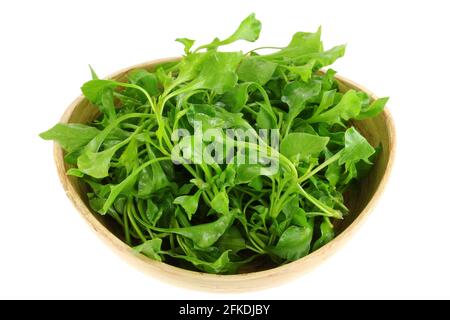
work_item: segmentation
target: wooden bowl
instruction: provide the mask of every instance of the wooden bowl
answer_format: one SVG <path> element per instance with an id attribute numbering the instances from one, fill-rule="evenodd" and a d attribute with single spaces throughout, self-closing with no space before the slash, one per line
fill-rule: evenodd
<path id="1" fill-rule="evenodd" d="M 161 262 L 155 261 L 136 253 L 117 236 L 118 232 L 110 220 L 90 210 L 87 200 L 86 187 L 76 178 L 66 175 L 67 166 L 63 158 L 64 152 L 56 143 L 54 149 L 54 155 L 59 176 L 67 195 L 84 218 L 101 238 L 129 262 L 145 272 L 163 280 L 177 285 L 196 289 L 229 292 L 235 292 L 261 289 L 274 286 L 287 281 L 306 272 L 336 251 L 353 233 L 373 208 L 384 188 L 391 170 L 394 156 L 395 142 L 395 134 L 393 122 L 390 113 L 386 110 L 375 118 L 353 123 L 373 146 L 381 144 L 382 148 L 375 165 L 365 180 L 361 181 L 358 190 L 349 195 L 346 203 L 352 213 L 340 223 L 336 225 L 337 237 L 326 245 L 305 257 L 282 266 L 267 270 L 234 275 L 216 275 L 186 270 Z M 85 123 L 89 122 L 98 116 L 98 110 L 94 107 L 83 97 L 78 97 L 67 109 L 61 119 L 61 123 Z M 138 68 L 152 69 L 160 63 L 176 60 L 178 58 L 170 58 L 153 61 L 130 67 L 113 74 L 109 78 L 119 80 L 125 80 L 127 73 L 131 70 Z M 352 88 L 368 93 L 373 99 L 377 99 L 375 95 L 361 86 L 342 77 L 337 76 L 342 92 Z"/>

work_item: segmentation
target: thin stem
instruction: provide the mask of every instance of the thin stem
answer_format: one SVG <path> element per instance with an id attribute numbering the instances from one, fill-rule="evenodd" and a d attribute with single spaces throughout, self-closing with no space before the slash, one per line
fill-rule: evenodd
<path id="1" fill-rule="evenodd" d="M 136 215 L 136 212 L 132 203 L 132 201 L 130 198 L 128 205 L 128 214 L 131 224 L 135 230 L 141 240 L 144 242 L 147 240 L 143 235 L 140 229 L 133 218 L 133 215 Z"/>
<path id="2" fill-rule="evenodd" d="M 325 205 L 305 191 L 299 184 L 297 186 L 300 193 L 303 196 L 328 216 L 334 218 L 341 219 L 343 218 L 341 213 L 340 212 Z"/>
<path id="3" fill-rule="evenodd" d="M 258 249 L 255 247 L 248 245 L 246 245 L 246 249 L 248 249 L 255 252 L 260 254 L 264 254 L 265 252 L 260 249 Z"/>
<path id="4" fill-rule="evenodd" d="M 128 217 L 128 213 L 127 215 L 126 212 L 123 215 L 123 226 L 125 234 L 125 242 L 129 245 L 131 246 L 131 241 L 129 229 Z"/>
<path id="5" fill-rule="evenodd" d="M 258 113 L 249 107 L 250 106 L 244 105 L 243 109 L 251 113 L 252 115 L 257 116 L 258 114 Z"/>
<path id="6" fill-rule="evenodd" d="M 252 86 L 256 87 L 263 97 L 265 104 L 266 105 L 262 104 L 260 105 L 267 111 L 274 121 L 276 124 L 277 120 L 275 116 L 271 107 L 271 104 L 270 99 L 265 89 L 260 85 L 256 83 L 252 83 Z"/>
<path id="7" fill-rule="evenodd" d="M 268 49 L 273 49 L 280 50 L 284 48 L 284 47 L 268 46 L 261 46 L 263 47 L 259 47 L 251 50 L 246 53 L 245 55 L 249 55 L 249 54 L 259 50 Z"/>
<path id="8" fill-rule="evenodd" d="M 132 171 L 133 172 L 118 184 L 112 187 L 111 191 L 109 195 L 102 208 L 103 212 L 107 212 L 107 211 L 111 206 L 114 202 L 117 197 L 128 184 L 136 180 L 134 180 L 138 175 L 143 170 L 150 165 L 156 162 L 160 161 L 164 161 L 171 160 L 171 158 L 169 157 L 160 157 L 162 158 L 158 158 L 152 159 L 146 162 Z"/>
<path id="9" fill-rule="evenodd" d="M 332 163 L 336 161 L 340 158 L 342 151 L 340 151 L 334 155 L 315 168 L 315 169 L 311 171 L 305 175 L 299 178 L 297 182 L 300 184 L 301 183 L 307 180 L 326 167 Z"/>

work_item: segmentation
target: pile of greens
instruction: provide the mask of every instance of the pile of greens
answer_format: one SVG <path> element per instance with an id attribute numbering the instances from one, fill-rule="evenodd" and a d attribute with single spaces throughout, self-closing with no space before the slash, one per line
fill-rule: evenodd
<path id="1" fill-rule="evenodd" d="M 345 46 L 337 46 L 329 50 L 323 50 L 320 28 L 316 33 L 297 32 L 285 48 L 270 48 L 270 54 L 262 54 L 263 47 L 247 52 L 223 52 L 218 49 L 239 40 L 256 41 L 262 26 L 253 14 L 245 19 L 231 36 L 223 40 L 215 38 L 211 43 L 194 48 L 194 41 L 186 38 L 176 39 L 184 45 L 184 55 L 180 60 L 160 64 L 153 70 L 134 70 L 128 73 L 126 83 L 99 79 L 91 68 L 93 79 L 82 86 L 83 95 L 100 110 L 101 116 L 89 124 L 58 124 L 40 135 L 43 139 L 56 141 L 65 151 L 65 161 L 72 166 L 66 173 L 77 177 L 89 186 L 89 206 L 100 215 L 107 215 L 123 229 L 123 241 L 150 258 L 186 268 L 212 273 L 230 274 L 274 266 L 298 259 L 323 246 L 335 236 L 333 225 L 334 219 L 344 219 L 348 212 L 342 196 L 348 187 L 367 173 L 376 157 L 377 151 L 352 125 L 352 120 L 360 120 L 375 116 L 383 110 L 387 98 L 371 101 L 366 93 L 353 90 L 340 93 L 334 70 L 318 71 L 344 55 Z M 172 162 L 173 149 L 182 144 L 189 145 L 195 138 L 189 137 L 177 142 L 172 139 L 172 133 L 181 128 L 194 134 L 195 124 L 200 122 L 203 129 L 248 129 L 259 143 L 236 140 L 233 148 L 237 153 L 257 148 L 266 148 L 268 158 L 275 157 L 280 165 L 275 172 L 267 169 L 267 163 Z M 258 135 L 258 129 L 279 129 L 280 150 Z M 211 143 L 224 144 L 220 139 Z M 207 148 L 204 140 L 200 148 Z"/>

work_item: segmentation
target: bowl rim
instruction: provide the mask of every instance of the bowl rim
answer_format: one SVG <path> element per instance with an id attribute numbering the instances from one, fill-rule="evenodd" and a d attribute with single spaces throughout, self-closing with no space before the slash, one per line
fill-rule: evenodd
<path id="1" fill-rule="evenodd" d="M 373 209 L 384 190 L 392 169 L 395 156 L 396 144 L 396 134 L 393 119 L 386 107 L 381 115 L 388 129 L 388 137 L 390 145 L 386 168 L 378 187 L 372 197 L 357 217 L 337 236 L 331 241 L 319 249 L 298 260 L 273 268 L 266 270 L 240 274 L 228 275 L 220 275 L 188 270 L 150 259 L 136 252 L 107 229 L 94 215 L 78 194 L 66 174 L 63 149 L 54 142 L 54 157 L 60 181 L 67 195 L 79 213 L 100 237 L 130 263 L 134 265 L 143 271 L 152 275 L 157 278 L 162 278 L 179 286 L 210 291 L 216 291 L 237 292 L 261 289 L 274 286 L 280 282 L 285 282 L 294 276 L 307 272 L 315 265 L 321 262 L 333 253 L 347 241 Z M 124 68 L 110 75 L 105 79 L 112 79 L 138 68 L 149 68 L 162 63 L 176 61 L 181 57 L 169 57 L 171 58 L 156 59 Z M 373 99 L 377 99 L 377 96 L 366 88 L 340 75 L 335 75 L 336 81 L 365 92 Z M 67 123 L 74 110 L 85 98 L 82 94 L 67 107 L 59 123 Z M 273 278 L 280 273 L 287 274 L 273 282 L 267 280 L 265 285 L 255 285 L 254 280 Z M 253 284 L 244 289 L 243 281 L 249 281 Z"/>

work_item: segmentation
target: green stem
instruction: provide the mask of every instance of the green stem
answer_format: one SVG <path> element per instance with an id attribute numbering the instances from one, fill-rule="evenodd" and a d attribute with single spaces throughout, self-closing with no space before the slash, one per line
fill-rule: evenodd
<path id="1" fill-rule="evenodd" d="M 124 211 L 123 218 L 123 225 L 125 236 L 125 242 L 129 245 L 131 246 L 131 241 L 129 227 L 128 218 L 128 214 L 125 212 Z"/>
<path id="2" fill-rule="evenodd" d="M 189 109 L 185 109 L 180 111 L 179 111 L 176 116 L 174 121 L 173 130 L 174 131 L 178 129 L 178 123 L 181 118 L 185 115 L 187 114 L 188 110 Z"/>
<path id="3" fill-rule="evenodd" d="M 279 196 L 276 201 L 275 210 L 272 214 L 273 214 L 272 218 L 276 218 L 281 211 L 285 204 L 286 203 L 287 203 L 293 198 L 297 196 L 297 194 L 292 194 L 296 189 L 297 188 L 295 183 L 289 187 L 284 193 L 281 197 Z"/>
<path id="4" fill-rule="evenodd" d="M 131 113 L 122 116 L 118 118 L 113 121 L 105 128 L 93 139 L 92 139 L 86 147 L 87 148 L 91 151 L 97 153 L 104 141 L 112 131 L 113 130 L 123 121 L 133 118 L 151 118 L 156 116 L 152 114 Z"/>
<path id="5" fill-rule="evenodd" d="M 260 85 L 256 83 L 252 83 L 252 86 L 256 87 L 263 97 L 265 104 L 261 104 L 266 111 L 271 116 L 275 123 L 277 123 L 277 120 L 272 108 L 271 105 L 270 99 L 265 89 Z"/>
<path id="6" fill-rule="evenodd" d="M 258 114 L 258 113 L 249 107 L 250 106 L 244 105 L 243 109 L 248 111 L 255 116 L 259 115 Z"/>
<path id="7" fill-rule="evenodd" d="M 297 181 L 299 184 L 307 180 L 326 167 L 332 163 L 336 161 L 340 158 L 342 151 L 339 151 L 339 152 L 335 154 L 331 157 L 318 166 L 313 170 L 301 177 Z"/>
<path id="8" fill-rule="evenodd" d="M 259 47 L 251 50 L 246 53 L 245 55 L 249 55 L 249 54 L 259 50 L 266 49 L 274 49 L 279 50 L 283 49 L 283 47 L 269 46 L 261 46 L 263 47 Z"/>
<path id="9" fill-rule="evenodd" d="M 298 184 L 297 186 L 300 193 L 300 194 L 313 204 L 328 216 L 334 218 L 341 219 L 343 218 L 342 214 L 338 211 L 328 207 L 312 196 L 308 193 Z"/>
<path id="10" fill-rule="evenodd" d="M 257 248 L 249 245 L 246 245 L 246 249 L 248 249 L 255 252 L 259 254 L 264 254 L 265 252 L 260 249 Z"/>
<path id="11" fill-rule="evenodd" d="M 137 215 L 133 203 L 132 205 L 132 201 L 130 198 L 128 205 L 128 214 L 131 224 L 135 230 L 142 242 L 144 242 L 147 240 L 143 235 L 140 229 L 133 218 L 133 215 Z"/>
<path id="12" fill-rule="evenodd" d="M 146 162 L 132 171 L 133 172 L 118 184 L 112 187 L 111 191 L 108 197 L 103 206 L 102 210 L 103 212 L 107 212 L 108 210 L 114 202 L 117 197 L 128 184 L 134 181 L 134 180 L 143 169 L 156 162 L 161 161 L 167 161 L 172 159 L 169 157 L 162 157 L 160 158 L 152 159 Z"/>
<path id="13" fill-rule="evenodd" d="M 290 171 L 294 177 L 297 177 L 298 173 L 295 167 L 290 160 L 276 150 L 271 147 L 267 145 L 265 147 L 269 149 L 273 157 L 277 156 L 280 161 L 280 164 L 284 165 L 284 167 Z M 258 145 L 253 143 L 242 141 L 237 141 L 229 139 L 226 139 L 230 142 L 235 142 L 237 147 L 238 146 L 252 148 L 257 151 L 261 151 L 261 147 Z"/>
<path id="14" fill-rule="evenodd" d="M 172 147 L 171 141 L 167 135 L 165 128 L 164 120 L 162 116 L 162 106 L 160 106 L 159 109 L 157 104 L 156 106 L 153 100 L 147 92 L 146 90 L 139 86 L 134 84 L 125 83 L 121 83 L 119 82 L 118 84 L 123 87 L 133 88 L 137 90 L 138 90 L 144 94 L 149 103 L 149 106 L 155 114 L 158 125 L 158 130 L 161 130 L 162 134 L 162 138 L 164 139 L 166 143 L 169 148 Z M 144 111 L 144 114 L 148 113 L 149 111 L 147 107 L 146 107 Z"/>

